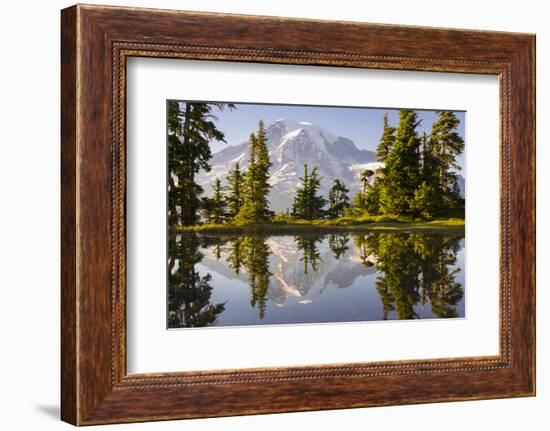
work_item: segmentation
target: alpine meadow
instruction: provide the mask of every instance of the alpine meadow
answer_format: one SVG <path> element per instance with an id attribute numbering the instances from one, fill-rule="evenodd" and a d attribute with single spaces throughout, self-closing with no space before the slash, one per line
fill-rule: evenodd
<path id="1" fill-rule="evenodd" d="M 236 103 L 168 100 L 166 116 L 168 157 L 167 170 L 168 280 L 167 328 L 277 324 L 308 324 L 405 319 L 465 318 L 465 112 L 455 111 Z"/>

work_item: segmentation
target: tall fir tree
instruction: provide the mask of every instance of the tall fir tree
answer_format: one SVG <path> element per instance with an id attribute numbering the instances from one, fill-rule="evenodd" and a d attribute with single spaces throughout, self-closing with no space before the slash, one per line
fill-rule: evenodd
<path id="1" fill-rule="evenodd" d="M 234 219 L 238 223 L 246 224 L 255 222 L 255 209 L 254 200 L 256 195 L 255 190 L 255 180 L 256 150 L 256 137 L 254 133 L 251 133 L 249 139 L 249 159 L 246 174 L 244 175 L 243 190 L 243 203 Z"/>
<path id="2" fill-rule="evenodd" d="M 255 166 L 256 196 L 255 195 L 256 220 L 262 222 L 267 221 L 271 218 L 272 214 L 269 208 L 269 203 L 268 198 L 271 186 L 269 183 L 269 171 L 272 165 L 269 156 L 269 152 L 267 146 L 267 140 L 264 122 L 260 119 L 256 136 L 256 150 L 257 158 Z"/>
<path id="3" fill-rule="evenodd" d="M 381 162 L 386 162 L 387 157 L 395 141 L 395 135 L 396 129 L 389 125 L 388 113 L 386 112 L 383 117 L 383 132 L 381 136 L 380 141 L 377 147 L 376 152 L 377 160 Z"/>
<path id="4" fill-rule="evenodd" d="M 341 217 L 345 215 L 345 211 L 350 207 L 349 196 L 348 197 L 349 190 L 343 181 L 336 179 L 333 184 L 329 192 L 329 207 L 328 212 L 329 216 L 333 219 Z"/>
<path id="5" fill-rule="evenodd" d="M 167 133 L 168 137 L 167 141 L 168 149 L 168 168 L 169 172 L 168 179 L 168 221 L 170 226 L 174 225 L 181 224 L 181 216 L 178 210 L 182 192 L 180 185 L 178 188 L 180 177 L 180 173 L 183 162 L 183 148 L 181 140 L 182 133 L 181 108 L 178 101 L 168 101 L 167 108 Z"/>
<path id="6" fill-rule="evenodd" d="M 234 169 L 229 171 L 227 179 L 228 184 L 227 188 L 228 192 L 227 200 L 228 206 L 228 217 L 233 218 L 237 215 L 244 202 L 244 183 L 244 176 L 240 170 L 239 162 L 236 162 Z"/>
<path id="7" fill-rule="evenodd" d="M 318 173 L 318 168 L 316 167 L 308 174 L 308 165 L 304 163 L 304 174 L 301 179 L 300 177 L 301 183 L 294 200 L 292 214 L 294 217 L 308 220 L 312 220 L 320 218 L 325 214 L 323 208 L 326 204 L 326 200 L 321 196 L 317 194 L 320 187 L 321 178 Z"/>
<path id="8" fill-rule="evenodd" d="M 294 198 L 291 215 L 294 217 L 299 218 L 306 218 L 307 206 L 307 199 L 309 187 L 309 180 L 308 165 L 304 163 L 304 174 L 300 179 L 301 183 L 298 189 Z"/>
<path id="9" fill-rule="evenodd" d="M 380 211 L 380 195 L 382 180 L 379 176 L 374 181 L 368 188 L 364 196 L 364 203 L 366 212 L 371 215 L 377 215 Z"/>
<path id="10" fill-rule="evenodd" d="M 308 206 L 308 213 L 311 219 L 315 219 L 323 217 L 325 213 L 323 209 L 327 202 L 318 192 L 322 178 L 318 173 L 318 168 L 317 166 L 312 169 L 309 181 Z"/>
<path id="11" fill-rule="evenodd" d="M 456 158 L 464 151 L 464 140 L 457 131 L 460 121 L 452 111 L 439 111 L 437 120 L 433 123 L 430 138 L 430 157 L 432 158 L 434 167 L 434 174 L 437 178 L 437 185 L 442 196 L 445 206 L 450 207 L 458 205 L 460 200 L 457 178 L 456 174 L 461 168 Z"/>
<path id="12" fill-rule="evenodd" d="M 419 123 L 416 112 L 411 110 L 399 110 L 399 123 L 397 128 L 395 141 L 386 157 L 386 166 L 382 169 L 383 175 L 380 191 L 380 204 L 383 212 L 400 215 L 413 215 L 416 210 L 413 203 L 415 192 L 421 182 L 419 139 L 416 128 Z"/>
<path id="13" fill-rule="evenodd" d="M 367 188 L 367 187 L 370 183 L 370 178 L 374 177 L 375 172 L 374 171 L 369 169 L 364 169 L 361 173 L 360 179 L 363 184 L 363 194 L 366 194 Z"/>
<path id="14" fill-rule="evenodd" d="M 213 187 L 213 192 L 212 197 L 208 200 L 207 207 L 207 218 L 210 223 L 221 224 L 225 222 L 227 217 L 227 213 L 226 209 L 227 205 L 219 177 L 216 177 Z"/>
<path id="15" fill-rule="evenodd" d="M 442 209 L 441 194 L 434 184 L 426 180 L 423 180 L 420 186 L 415 192 L 412 203 L 412 207 L 415 214 L 425 219 L 430 219 L 435 217 L 441 213 Z"/>
<path id="16" fill-rule="evenodd" d="M 420 139 L 421 166 L 422 166 L 421 170 L 422 178 L 427 181 L 432 181 L 430 180 L 436 176 L 434 174 L 435 170 L 435 162 L 432 156 L 431 141 L 427 133 L 424 131 Z"/>
<path id="17" fill-rule="evenodd" d="M 354 215 L 359 216 L 363 215 L 366 211 L 366 198 L 365 194 L 361 191 L 358 191 L 354 196 L 352 204 L 353 210 Z"/>
<path id="18" fill-rule="evenodd" d="M 427 133 L 425 131 L 420 138 L 421 170 L 421 183 L 415 193 L 412 204 L 415 214 L 427 219 L 432 218 L 440 214 L 443 209 L 443 194 L 439 184 L 437 159 L 433 157 L 432 141 Z"/>
<path id="19" fill-rule="evenodd" d="M 210 171 L 209 161 L 211 157 L 210 141 L 214 140 L 225 142 L 225 134 L 216 127 L 214 109 L 222 110 L 226 108 L 234 109 L 236 105 L 221 103 L 188 103 L 169 100 L 167 116 L 169 167 L 169 220 L 171 224 L 192 225 L 198 223 L 198 211 L 201 201 L 200 196 L 203 192 L 202 187 L 194 179 L 199 170 Z"/>
<path id="20" fill-rule="evenodd" d="M 269 205 L 268 196 L 270 191 L 269 176 L 269 170 L 271 166 L 267 145 L 267 141 L 264 123 L 260 120 L 256 134 L 252 133 L 249 140 L 250 149 L 249 162 L 244 183 L 244 192 L 243 203 L 238 214 L 234 217 L 236 222 L 245 224 L 254 223 L 262 223 L 270 220 L 272 213 L 269 209 Z"/>

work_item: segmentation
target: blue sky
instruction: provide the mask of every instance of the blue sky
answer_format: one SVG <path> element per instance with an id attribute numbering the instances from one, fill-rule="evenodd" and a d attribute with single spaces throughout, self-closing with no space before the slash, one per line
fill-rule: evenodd
<path id="1" fill-rule="evenodd" d="M 218 128 L 225 133 L 227 143 L 211 142 L 212 152 L 217 152 L 229 145 L 237 145 L 247 140 L 251 132 L 255 131 L 259 120 L 262 119 L 267 126 L 280 118 L 296 121 L 305 121 L 317 124 L 337 135 L 351 139 L 359 149 L 375 150 L 382 132 L 384 112 L 388 112 L 390 124 L 395 127 L 397 125 L 398 109 L 315 106 L 253 104 L 236 104 L 237 109 L 233 110 L 215 111 Z M 417 129 L 420 135 L 424 130 L 429 133 L 433 123 L 437 117 L 436 111 L 426 110 L 417 110 L 418 116 L 422 121 Z M 455 111 L 460 121 L 459 132 L 465 138 L 465 112 Z M 464 154 L 458 160 L 460 165 L 464 168 Z"/>

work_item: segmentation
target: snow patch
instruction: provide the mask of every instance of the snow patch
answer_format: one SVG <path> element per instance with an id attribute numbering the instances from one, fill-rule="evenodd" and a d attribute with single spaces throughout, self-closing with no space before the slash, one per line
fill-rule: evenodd
<path id="1" fill-rule="evenodd" d="M 242 154 L 238 156 L 238 157 L 234 159 L 229 162 L 231 164 L 236 164 L 234 163 L 241 162 L 244 158 L 245 160 L 246 155 L 247 154 L 243 153 Z"/>
<path id="2" fill-rule="evenodd" d="M 372 170 L 376 172 L 376 171 L 385 167 L 385 163 L 383 162 L 370 162 L 372 163 L 358 164 L 354 164 L 349 166 L 350 170 L 354 172 L 362 171 L 367 169 Z"/>

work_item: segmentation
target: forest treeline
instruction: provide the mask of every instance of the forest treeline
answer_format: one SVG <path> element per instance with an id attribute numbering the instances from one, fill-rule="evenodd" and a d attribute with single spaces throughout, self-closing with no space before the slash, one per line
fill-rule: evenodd
<path id="1" fill-rule="evenodd" d="M 249 161 L 244 171 L 237 162 L 229 171 L 224 185 L 219 177 L 215 179 L 211 196 L 202 196 L 204 191 L 194 178 L 201 170 L 209 172 L 211 153 L 209 142 L 213 140 L 225 142 L 225 134 L 216 127 L 214 110 L 236 109 L 234 104 L 214 103 L 187 103 L 168 101 L 169 186 L 169 222 L 171 226 L 194 226 L 201 223 L 216 224 L 260 224 L 279 221 L 355 218 L 371 215 L 390 215 L 429 219 L 440 217 L 464 217 L 464 201 L 461 197 L 457 174 L 460 168 L 456 158 L 464 151 L 464 141 L 458 132 L 459 120 L 452 111 L 439 111 L 430 133 L 419 134 L 417 129 L 421 121 L 414 110 L 400 110 L 397 127 L 390 126 L 387 114 L 383 117 L 383 131 L 376 150 L 377 160 L 385 165 L 377 171 L 367 169 L 360 173 L 362 188 L 351 200 L 349 188 L 341 179 L 334 180 L 326 197 L 319 193 L 322 179 L 317 167 L 303 166 L 303 173 L 291 207 L 283 214 L 275 214 L 269 207 L 270 180 L 269 171 L 271 166 L 264 123 L 261 119 L 249 138 Z"/>

